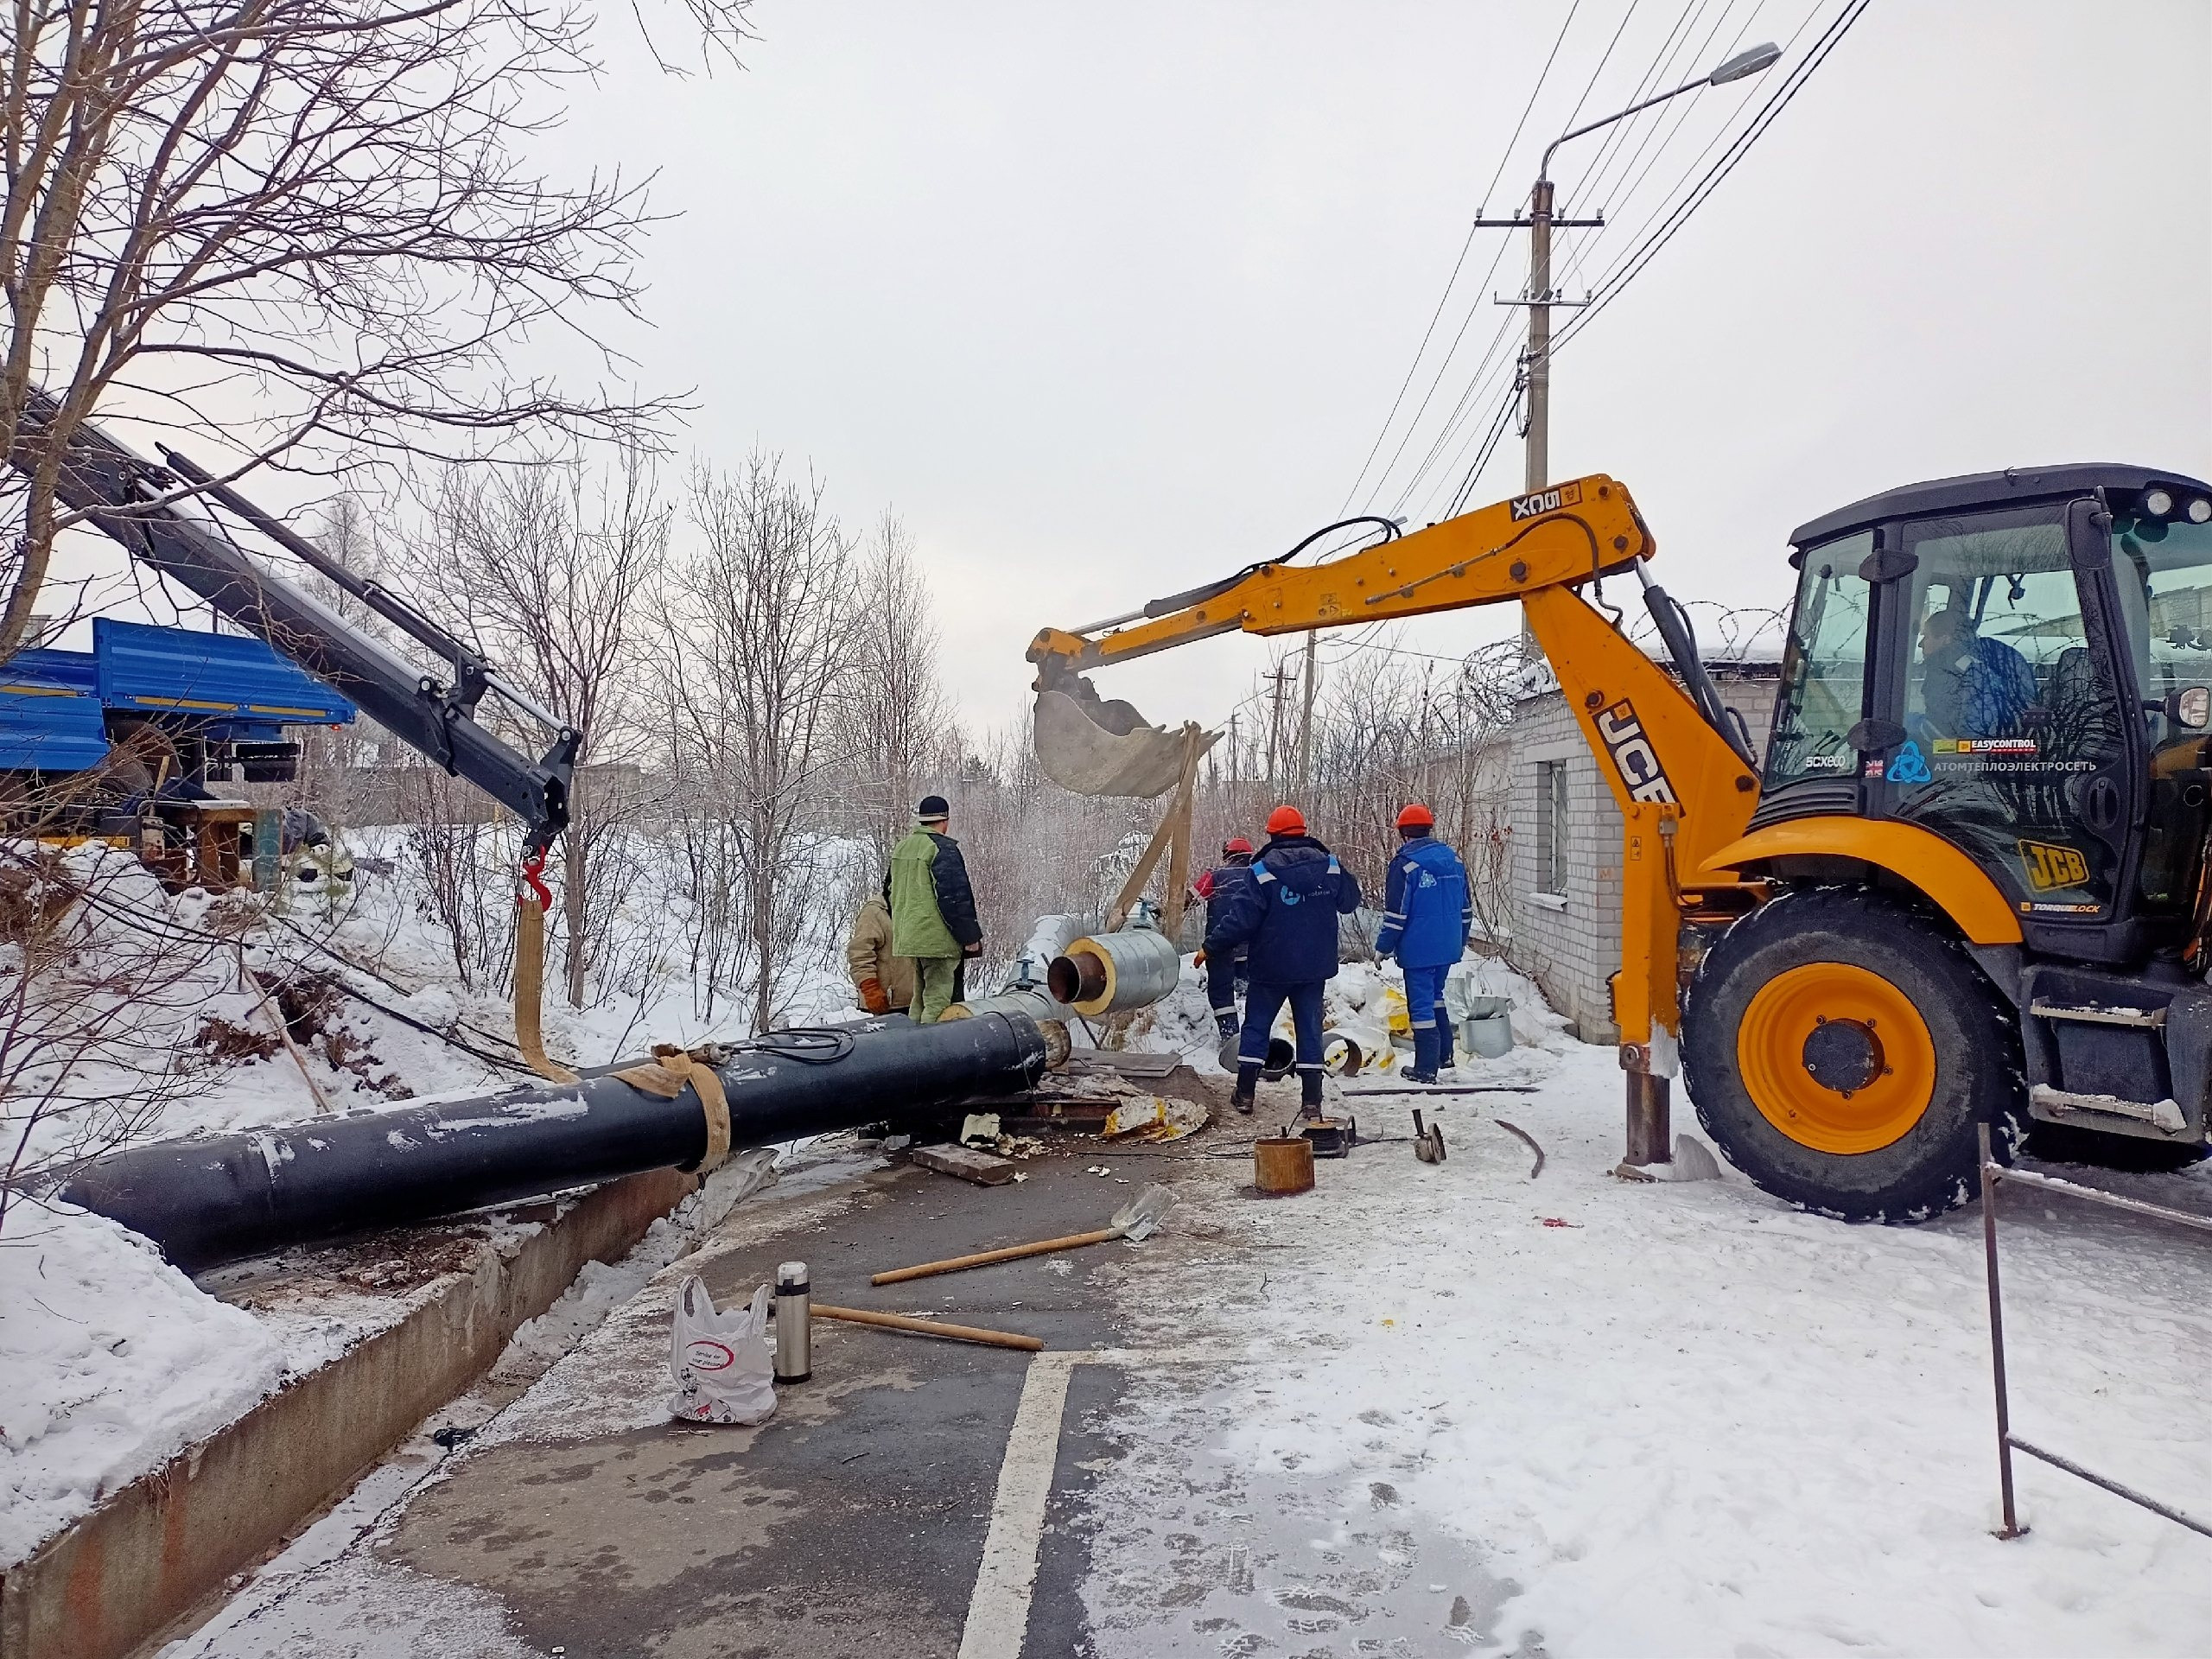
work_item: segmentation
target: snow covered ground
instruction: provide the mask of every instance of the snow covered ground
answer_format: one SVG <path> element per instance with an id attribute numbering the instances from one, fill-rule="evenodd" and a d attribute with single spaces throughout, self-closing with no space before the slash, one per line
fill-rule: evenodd
<path id="1" fill-rule="evenodd" d="M 2201 1655 L 2212 1650 L 2212 1544 L 2057 1471 L 2019 1459 L 2028 1538 L 1994 1540 L 1995 1467 L 1979 1212 L 1914 1229 L 1852 1227 L 1789 1211 L 1740 1180 L 1630 1185 L 1609 1175 L 1622 1135 L 1621 1079 L 1612 1052 L 1557 1040 L 1463 1072 L 1465 1080 L 1541 1079 L 1535 1092 L 1424 1102 L 1447 1127 L 1449 1161 L 1425 1166 L 1395 1143 L 1319 1165 L 1315 1194 L 1272 1205 L 1239 1196 L 1245 1165 L 1224 1162 L 1210 1203 L 1177 1219 L 1202 1241 L 1142 1282 L 1160 1345 L 1215 1358 L 1141 1372 L 1106 1425 L 1127 1450 L 1097 1488 L 1090 1605 L 1102 1656 L 1487 1652 L 1540 1655 Z M 2016 1198 L 2002 1230 L 2016 1431 L 2199 1515 L 2212 1514 L 2212 1437 L 2202 1385 L 2212 1370 L 2212 1259 L 2195 1236 Z M 1357 1102 L 1363 1134 L 1410 1133 L 1402 1098 Z M 2166 1186 L 2212 1211 L 2212 1182 L 2202 1166 Z M 1548 1156 L 1533 1181 L 1530 1154 L 1496 1119 L 1532 1134 Z"/>
<path id="2" fill-rule="evenodd" d="M 461 990 L 448 948 L 416 908 L 414 889 L 393 858 L 397 831 L 357 836 L 357 882 L 334 904 L 306 894 L 272 917 L 245 894 L 168 893 L 135 858 L 96 844 L 71 850 L 65 861 L 84 893 L 66 923 L 73 963 L 43 985 L 64 1006 L 115 1010 L 111 1020 L 54 1019 L 51 1060 L 18 1039 L 7 1058 L 5 1144 L 23 1143 L 23 1168 L 49 1158 L 207 1130 L 232 1131 L 477 1092 L 526 1077 L 512 1044 L 512 1013 L 504 995 Z M 16 1198 L 0 1232 L 0 1567 L 13 1562 L 106 1494 L 236 1418 L 282 1384 L 391 1323 L 406 1307 L 391 1294 L 321 1295 L 312 1305 L 247 1311 L 215 1299 L 123 1228 L 76 1210 Z M 690 983 L 672 971 L 650 976 L 642 993 L 574 1012 L 549 990 L 543 1026 L 554 1055 L 587 1065 L 643 1052 L 653 1043 L 744 1034 L 742 1014 L 724 1005 L 710 1027 L 699 1020 Z M 630 1268 L 590 1269 L 570 1300 L 524 1334 L 540 1345 L 560 1344 L 616 1304 L 707 1223 L 685 1216 L 659 1224 Z M 794 976 L 799 1018 L 817 1018 L 850 1001 L 842 976 L 818 965 Z M 22 1103 L 38 1098 L 44 1070 L 58 1075 L 57 1106 L 33 1122 Z M 313 1015 L 289 1046 L 279 1029 L 304 1004 Z"/>

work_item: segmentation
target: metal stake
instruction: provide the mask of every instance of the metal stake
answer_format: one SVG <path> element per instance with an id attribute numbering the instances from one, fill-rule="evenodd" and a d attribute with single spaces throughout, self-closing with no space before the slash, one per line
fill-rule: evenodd
<path id="1" fill-rule="evenodd" d="M 1995 1535 L 2005 1541 L 2019 1537 L 2027 1531 L 2017 1521 L 2004 1348 L 1997 1236 L 1997 1189 L 1989 1126 L 1985 1122 L 1978 1126 L 1980 1188 L 1989 1306 L 2003 1529 Z"/>

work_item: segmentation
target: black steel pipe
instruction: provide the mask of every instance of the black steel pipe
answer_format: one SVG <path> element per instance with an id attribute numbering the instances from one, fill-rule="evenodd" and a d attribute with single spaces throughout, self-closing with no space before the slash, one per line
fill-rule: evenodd
<path id="1" fill-rule="evenodd" d="M 54 1196 L 111 1218 L 154 1241 L 177 1266 L 192 1272 L 270 1250 L 534 1197 L 658 1168 L 696 1166 L 709 1147 L 708 1108 L 690 1084 L 668 1100 L 608 1074 L 568 1084 L 530 1084 L 458 1102 L 324 1118 L 308 1123 L 162 1142 L 92 1158 L 72 1171 Z M 765 1145 L 942 1107 L 972 1096 L 1007 1095 L 1033 1086 L 1046 1068 L 1046 1035 L 1027 1016 L 1000 1013 L 928 1026 L 871 1021 L 823 1032 L 781 1033 L 699 1055 L 715 1071 L 728 1101 L 732 1147 Z"/>

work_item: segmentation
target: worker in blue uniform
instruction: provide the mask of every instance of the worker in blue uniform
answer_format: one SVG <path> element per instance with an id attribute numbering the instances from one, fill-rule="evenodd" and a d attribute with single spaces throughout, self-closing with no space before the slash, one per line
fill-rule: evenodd
<path id="1" fill-rule="evenodd" d="M 1434 815 L 1422 804 L 1406 804 L 1396 819 L 1402 845 L 1388 869 L 1383 924 L 1376 942 L 1379 954 L 1394 955 L 1403 970 L 1406 1003 L 1415 1046 L 1414 1065 L 1406 1075 L 1409 1081 L 1436 1084 L 1440 1067 L 1453 1063 L 1452 1026 L 1442 993 L 1449 967 L 1462 958 L 1473 926 L 1471 895 L 1465 868 L 1453 850 L 1434 837 Z"/>
<path id="2" fill-rule="evenodd" d="M 1338 916 L 1356 911 L 1362 898 L 1357 880 L 1326 847 L 1309 835 L 1301 812 L 1287 804 L 1277 807 L 1265 825 L 1270 838 L 1249 867 L 1250 878 L 1231 894 L 1228 905 L 1211 908 L 1205 946 L 1210 963 L 1247 947 L 1249 980 L 1232 1103 L 1240 1113 L 1251 1113 L 1274 1020 L 1287 1001 L 1292 1010 L 1303 1116 L 1319 1117 L 1323 1090 L 1322 1020 L 1324 985 L 1338 971 Z"/>

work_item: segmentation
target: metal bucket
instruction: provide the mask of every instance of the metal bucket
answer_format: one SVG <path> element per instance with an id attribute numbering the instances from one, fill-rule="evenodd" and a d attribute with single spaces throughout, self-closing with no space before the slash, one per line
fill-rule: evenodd
<path id="1" fill-rule="evenodd" d="M 1469 998 L 1469 1014 L 1460 1021 L 1459 1031 L 1462 1045 L 1473 1054 L 1488 1058 L 1498 1058 L 1510 1052 L 1514 1046 L 1510 1018 L 1511 999 L 1502 995 Z"/>

